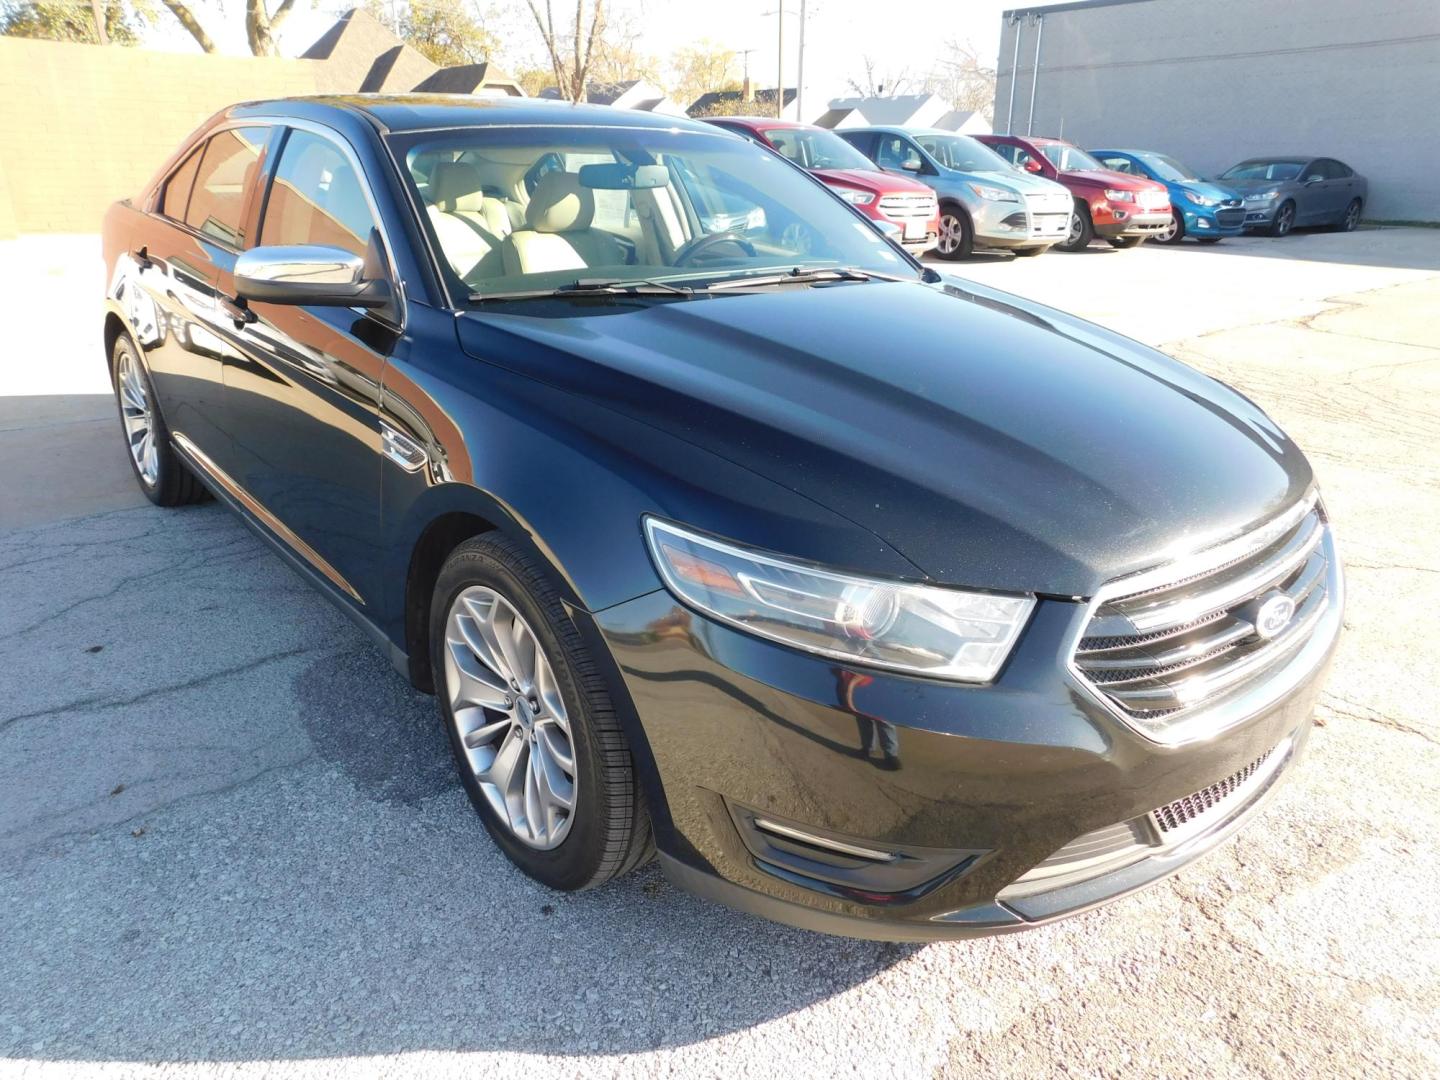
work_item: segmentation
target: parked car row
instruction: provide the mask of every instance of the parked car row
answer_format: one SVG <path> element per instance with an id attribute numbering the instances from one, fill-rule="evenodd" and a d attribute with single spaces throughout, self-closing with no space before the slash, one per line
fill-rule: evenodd
<path id="1" fill-rule="evenodd" d="M 1088 152 L 1061 139 L 1010 135 L 965 136 L 946 131 L 882 126 L 848 129 L 842 132 L 765 118 L 731 117 L 709 121 L 776 152 L 813 173 L 872 218 L 902 226 L 904 244 L 914 255 L 932 250 L 943 259 L 962 259 L 977 249 L 1002 250 L 1029 257 L 1056 247 L 1064 251 L 1082 250 L 1098 237 L 1118 248 L 1135 247 L 1149 239 L 1174 245 L 1189 237 L 1206 244 L 1253 230 L 1284 237 L 1297 225 L 1330 225 L 1349 231 L 1359 223 L 1367 193 L 1366 179 L 1335 158 L 1284 157 L 1247 159 L 1209 182 L 1169 155 L 1152 150 L 1104 149 Z"/>

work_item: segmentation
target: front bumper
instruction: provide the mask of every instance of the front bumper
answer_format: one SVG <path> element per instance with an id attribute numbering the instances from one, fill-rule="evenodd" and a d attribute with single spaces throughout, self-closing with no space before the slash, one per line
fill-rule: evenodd
<path id="1" fill-rule="evenodd" d="M 1187 202 L 1175 201 L 1172 205 L 1181 209 L 1186 233 L 1192 236 L 1233 237 L 1244 233 L 1247 212 L 1242 206 L 1228 207 L 1201 207 Z"/>
<path id="2" fill-rule="evenodd" d="M 1242 229 L 1246 230 L 1264 228 L 1268 227 L 1271 223 L 1279 206 L 1283 200 L 1277 199 L 1264 202 L 1252 203 L 1247 201 L 1244 205 L 1245 212 Z"/>
<path id="3" fill-rule="evenodd" d="M 966 204 L 974 227 L 974 243 L 979 247 L 1009 250 L 1020 248 L 1051 246 L 1067 238 L 1072 203 L 1067 197 L 1062 196 L 1051 206 L 1030 200 L 1006 202 L 978 199 Z"/>
<path id="4" fill-rule="evenodd" d="M 1176 747 L 1154 744 L 1114 716 L 1066 668 L 1083 623 L 1085 605 L 1043 599 L 1001 677 L 992 686 L 970 687 L 854 669 L 760 640 L 702 618 L 658 591 L 594 615 L 594 631 L 627 689 L 633 746 L 649 774 L 657 842 L 666 872 L 680 886 L 743 910 L 810 929 L 886 940 L 932 940 L 1013 931 L 1095 906 L 1164 877 L 1219 843 L 1248 818 L 1299 758 L 1341 620 L 1338 606 L 1296 658 L 1295 686 L 1281 701 L 1227 726 L 1223 736 Z M 1054 889 L 1015 886 L 1076 838 L 1147 818 L 1153 810 L 1211 787 L 1279 748 L 1281 756 L 1265 782 L 1179 844 L 1159 845 L 1092 877 L 1058 879 Z M 885 866 L 845 854 L 849 850 L 893 853 Z M 832 845 L 824 850 L 788 839 L 788 829 Z"/>
<path id="5" fill-rule="evenodd" d="M 1163 211 L 1153 210 L 1138 210 L 1127 207 L 1111 208 L 1109 215 L 1091 214 L 1096 234 L 1106 239 L 1152 236 L 1165 231 L 1171 224 L 1171 210 L 1167 206 Z"/>

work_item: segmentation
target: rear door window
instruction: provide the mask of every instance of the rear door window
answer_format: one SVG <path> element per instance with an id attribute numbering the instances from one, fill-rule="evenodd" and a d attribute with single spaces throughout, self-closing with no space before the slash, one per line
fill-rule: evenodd
<path id="1" fill-rule="evenodd" d="M 247 196 L 259 174 L 259 164 L 267 133 L 266 127 L 243 127 L 224 130 L 213 136 L 205 146 L 184 217 L 186 223 L 203 234 L 232 248 L 242 248 L 246 245 L 243 224 Z"/>

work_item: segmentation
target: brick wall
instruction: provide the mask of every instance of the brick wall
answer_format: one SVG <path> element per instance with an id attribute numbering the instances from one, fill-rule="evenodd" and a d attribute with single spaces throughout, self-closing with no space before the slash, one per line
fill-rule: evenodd
<path id="1" fill-rule="evenodd" d="M 112 201 L 134 194 L 190 131 L 219 109 L 239 101 L 316 92 L 323 61 L 173 54 L 114 46 L 106 47 L 0 37 L 0 239 L 21 232 L 94 232 Z"/>

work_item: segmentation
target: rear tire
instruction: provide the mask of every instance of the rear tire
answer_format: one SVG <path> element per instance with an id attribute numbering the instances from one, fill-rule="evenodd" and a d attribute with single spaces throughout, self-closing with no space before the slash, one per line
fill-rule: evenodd
<path id="1" fill-rule="evenodd" d="M 1351 200 L 1340 220 L 1335 227 L 1336 231 L 1347 232 L 1354 231 L 1358 225 L 1362 210 L 1362 204 L 1360 199 L 1356 198 Z"/>
<path id="2" fill-rule="evenodd" d="M 201 502 L 209 497 L 209 493 L 176 454 L 159 408 L 158 400 L 140 352 L 127 335 L 121 332 L 113 346 L 111 356 L 111 374 L 129 462 L 142 492 L 157 506 L 171 507 Z"/>
<path id="3" fill-rule="evenodd" d="M 973 250 L 973 228 L 965 211 L 956 205 L 948 203 L 940 207 L 940 228 L 934 252 L 938 257 L 949 261 L 953 261 L 969 257 Z"/>
<path id="4" fill-rule="evenodd" d="M 1112 247 L 1119 249 L 1129 249 L 1141 246 L 1147 238 L 1143 236 L 1136 236 L 1132 237 L 1122 237 L 1112 238 L 1108 241 Z"/>
<path id="5" fill-rule="evenodd" d="M 1085 250 L 1094 238 L 1094 230 L 1088 206 L 1080 200 L 1076 200 L 1073 207 L 1069 231 L 1066 240 L 1056 245 L 1057 249 L 1066 252 L 1076 252 Z"/>
<path id="6" fill-rule="evenodd" d="M 495 533 L 461 543 L 443 565 L 433 594 L 430 615 L 431 662 L 439 704 L 463 785 L 497 847 L 525 874 L 554 889 L 570 892 L 594 887 L 638 867 L 654 854 L 650 820 L 625 736 L 602 677 L 566 611 L 546 569 L 520 545 Z M 531 657 L 529 687 L 523 671 L 502 672 L 468 642 L 504 633 L 508 626 L 522 645 L 517 654 Z M 528 769 L 534 762 L 546 778 L 545 792 L 568 790 L 571 806 L 561 819 L 531 812 Z M 513 803 L 514 785 L 505 783 L 498 765 L 508 739 L 516 742 L 513 772 L 524 793 Z M 485 695 L 493 682 L 512 708 L 475 704 L 476 690 Z M 493 600 L 491 623 L 475 617 L 475 596 Z M 544 818 L 546 838 L 525 819 Z M 482 728 L 499 732 L 478 743 Z M 507 613 L 507 621 L 492 614 L 497 609 Z M 523 645 L 527 633 L 535 650 Z M 537 742 L 560 749 L 545 751 Z M 534 699 L 539 709 L 521 703 Z"/>

